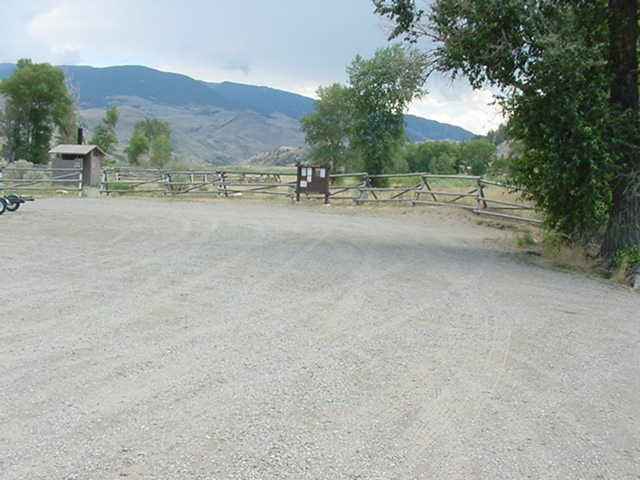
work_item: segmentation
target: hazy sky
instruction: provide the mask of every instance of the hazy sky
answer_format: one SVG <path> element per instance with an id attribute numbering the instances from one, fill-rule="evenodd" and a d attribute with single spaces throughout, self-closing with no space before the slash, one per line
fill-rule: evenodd
<path id="1" fill-rule="evenodd" d="M 188 75 L 198 79 L 215 82 L 226 80 L 274 87 L 311 96 L 320 85 L 346 81 L 345 68 L 357 54 L 369 57 L 376 49 L 387 45 L 387 23 L 374 14 L 371 0 L 98 0 L 0 0 L 0 62 L 12 62 L 21 57 L 58 64 L 80 64 L 98 66 L 137 64 Z M 473 91 L 466 83 L 458 81 L 453 84 L 445 78 L 432 78 L 427 85 L 430 94 L 411 106 L 411 113 L 436 120 L 459 125 L 477 133 L 483 133 L 499 124 L 501 118 L 496 108 L 488 105 L 493 99 L 488 91 Z"/>

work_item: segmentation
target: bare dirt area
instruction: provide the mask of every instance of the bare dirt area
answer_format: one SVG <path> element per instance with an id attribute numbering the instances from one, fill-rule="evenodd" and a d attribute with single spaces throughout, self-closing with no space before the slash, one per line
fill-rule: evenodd
<path id="1" fill-rule="evenodd" d="M 499 247 L 506 233 L 439 209 L 401 215 L 395 211 L 270 204 L 231 200 L 204 203 L 121 199 L 44 199 L 0 218 L 0 250 L 3 284 L 0 294 L 0 479 L 512 479 L 517 478 L 640 479 L 640 295 L 600 280 L 529 265 Z"/>

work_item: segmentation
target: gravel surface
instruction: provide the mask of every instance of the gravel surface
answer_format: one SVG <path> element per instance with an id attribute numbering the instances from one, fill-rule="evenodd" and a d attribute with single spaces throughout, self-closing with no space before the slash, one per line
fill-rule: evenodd
<path id="1" fill-rule="evenodd" d="M 356 209 L 229 200 L 195 203 L 140 199 L 43 199 L 0 218 L 0 254 L 4 284 L 0 292 L 0 479 L 7 479 L 497 479 L 640 479 L 640 295 L 600 280 L 534 266 L 504 251 L 504 233 L 439 209 L 403 214 L 403 209 Z"/>

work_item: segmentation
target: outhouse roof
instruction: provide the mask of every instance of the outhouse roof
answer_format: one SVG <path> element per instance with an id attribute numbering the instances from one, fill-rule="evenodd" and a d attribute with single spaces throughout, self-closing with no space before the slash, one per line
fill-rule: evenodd
<path id="1" fill-rule="evenodd" d="M 83 156 L 88 154 L 97 149 L 100 154 L 105 155 L 105 153 L 99 146 L 95 145 L 73 144 L 60 144 L 48 152 L 51 154 L 74 155 L 79 155 Z"/>

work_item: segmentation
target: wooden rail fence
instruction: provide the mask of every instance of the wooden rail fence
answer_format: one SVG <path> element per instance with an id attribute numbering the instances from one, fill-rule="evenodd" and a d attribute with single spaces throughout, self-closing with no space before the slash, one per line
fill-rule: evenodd
<path id="1" fill-rule="evenodd" d="M 109 168 L 103 170 L 101 186 L 101 193 L 110 194 L 139 194 L 149 193 L 177 195 L 208 195 L 215 194 L 226 197 L 235 195 L 250 194 L 256 194 L 277 195 L 290 197 L 295 188 L 296 173 L 287 172 L 273 172 L 201 170 L 173 170 L 129 168 Z"/>
<path id="2" fill-rule="evenodd" d="M 415 173 L 371 175 L 363 171 L 359 173 L 336 174 L 331 176 L 334 183 L 331 188 L 330 199 L 352 200 L 355 204 L 372 203 L 407 203 L 414 206 L 421 205 L 450 206 L 466 209 L 477 214 L 534 223 L 542 223 L 535 213 L 535 206 L 524 202 L 520 191 L 516 187 L 503 183 L 486 179 L 479 176 L 432 174 L 424 172 Z M 527 217 L 524 212 L 530 213 Z"/>
<path id="3" fill-rule="evenodd" d="M 425 172 L 415 173 L 371 175 L 366 172 L 331 174 L 330 201 L 350 201 L 357 205 L 369 203 L 405 203 L 413 206 L 424 205 L 449 206 L 463 208 L 478 214 L 500 218 L 540 223 L 540 219 L 535 215 L 535 207 L 523 201 L 517 188 L 478 176 L 429 174 Z M 103 170 L 101 193 L 106 194 L 214 195 L 227 197 L 245 195 L 272 195 L 295 198 L 296 171 L 173 170 L 113 167 Z M 307 195 L 307 199 L 319 197 L 315 195 Z"/>
<path id="4" fill-rule="evenodd" d="M 70 192 L 74 192 L 81 196 L 83 188 L 83 175 L 81 169 L 67 168 L 35 167 L 17 167 L 10 165 L 4 167 L 0 167 L 0 192 L 28 191 L 29 192 L 62 192 L 66 193 Z"/>

